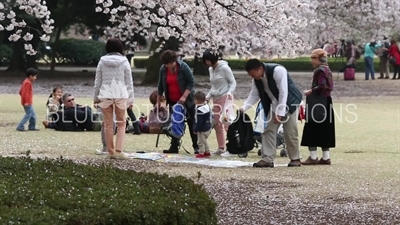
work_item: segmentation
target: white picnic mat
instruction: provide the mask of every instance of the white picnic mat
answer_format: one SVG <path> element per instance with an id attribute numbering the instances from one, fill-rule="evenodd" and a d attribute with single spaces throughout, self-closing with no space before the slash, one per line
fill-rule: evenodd
<path id="1" fill-rule="evenodd" d="M 187 163 L 217 167 L 227 168 L 248 167 L 252 167 L 254 162 L 245 161 L 239 160 L 232 160 L 224 158 L 218 157 L 205 159 L 203 158 L 195 158 L 194 156 L 190 156 L 178 154 L 167 154 L 152 152 L 148 153 L 124 153 L 129 157 L 135 159 L 139 159 L 157 161 L 169 163 Z M 275 167 L 286 167 L 286 164 L 275 164 Z"/>

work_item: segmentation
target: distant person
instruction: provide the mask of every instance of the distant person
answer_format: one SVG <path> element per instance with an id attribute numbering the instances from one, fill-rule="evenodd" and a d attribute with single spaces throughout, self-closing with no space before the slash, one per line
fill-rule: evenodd
<path id="1" fill-rule="evenodd" d="M 31 131 L 39 131 L 39 129 L 36 129 L 36 114 L 33 108 L 33 91 L 32 82 L 34 82 L 37 78 L 38 72 L 39 71 L 33 68 L 30 68 L 26 70 L 26 78 L 23 82 L 20 89 L 19 93 L 21 97 L 21 103 L 24 109 L 25 113 L 24 117 L 22 119 L 18 125 L 16 129 L 18 131 L 25 131 L 25 125 L 28 121 L 29 122 L 28 126 L 28 130 Z"/>
<path id="2" fill-rule="evenodd" d="M 389 60 L 394 69 L 394 72 L 392 80 L 396 79 L 396 75 L 397 75 L 397 79 L 400 79 L 400 51 L 398 46 L 395 40 L 393 38 L 390 42 L 390 47 L 388 50 L 389 56 L 390 56 Z"/>
<path id="3" fill-rule="evenodd" d="M 376 54 L 377 49 L 381 47 L 381 44 L 376 43 L 376 41 L 372 41 L 372 42 L 366 44 L 364 48 L 364 54 L 365 72 L 365 80 L 369 80 L 370 74 L 372 80 L 375 80 L 374 62 L 374 58 Z"/>
<path id="4" fill-rule="evenodd" d="M 384 37 L 383 40 L 382 47 L 377 50 L 377 54 L 379 57 L 380 76 L 378 79 L 389 79 L 389 72 L 390 74 L 389 67 L 389 54 L 388 49 L 390 48 L 390 44 L 387 37 Z"/>

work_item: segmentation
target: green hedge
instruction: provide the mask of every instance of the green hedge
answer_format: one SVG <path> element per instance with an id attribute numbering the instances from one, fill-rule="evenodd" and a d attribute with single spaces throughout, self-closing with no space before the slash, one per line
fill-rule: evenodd
<path id="1" fill-rule="evenodd" d="M 312 71 L 312 67 L 309 58 L 299 58 L 297 59 L 292 59 L 270 60 L 264 62 L 270 62 L 277 63 L 282 65 L 290 71 Z M 238 59 L 227 59 L 226 61 L 228 62 L 232 70 L 244 70 L 245 66 L 246 60 Z M 344 64 L 340 58 L 335 59 L 333 58 L 328 58 L 329 65 L 332 71 L 338 71 Z M 147 59 L 143 58 L 134 58 L 134 64 L 136 68 L 145 68 L 146 63 Z M 356 72 L 365 72 L 364 61 L 361 57 L 358 61 L 356 65 Z M 375 71 L 379 71 L 379 58 L 374 60 L 375 67 Z M 193 67 L 193 60 L 184 60 L 192 69 Z M 392 66 L 390 66 L 390 70 L 392 71 Z"/>
<path id="2" fill-rule="evenodd" d="M 0 157 L 0 224 L 81 225 L 85 224 L 108 225 L 130 224 L 141 225 L 190 225 L 199 224 L 210 225 L 217 224 L 216 211 L 216 204 L 208 195 L 203 187 L 184 177 L 171 177 L 167 175 L 121 170 L 107 165 L 96 166 L 90 165 L 79 165 L 61 158 L 56 160 L 46 159 L 30 159 L 29 157 L 13 158 Z"/>
<path id="3" fill-rule="evenodd" d="M 8 65 L 11 60 L 12 54 L 12 48 L 8 45 L 4 44 L 0 44 L 0 65 Z"/>
<path id="4" fill-rule="evenodd" d="M 51 45 L 53 51 L 56 51 L 56 59 L 59 64 L 80 65 L 97 65 L 98 62 L 101 56 L 105 55 L 105 43 L 103 42 L 91 40 L 69 39 L 63 39 Z"/>

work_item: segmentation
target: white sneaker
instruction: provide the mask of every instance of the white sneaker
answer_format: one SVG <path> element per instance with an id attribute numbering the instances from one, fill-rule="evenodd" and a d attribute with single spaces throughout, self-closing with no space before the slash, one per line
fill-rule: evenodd
<path id="1" fill-rule="evenodd" d="M 106 155 L 109 153 L 107 151 L 101 150 L 96 150 L 95 153 L 97 155 Z"/>
<path id="2" fill-rule="evenodd" d="M 223 149 L 219 149 L 211 154 L 216 155 L 220 155 L 226 152 L 225 151 L 224 149 Z"/>
<path id="3" fill-rule="evenodd" d="M 224 157 L 230 157 L 237 156 L 235 154 L 231 154 L 227 151 L 226 151 L 219 156 Z"/>

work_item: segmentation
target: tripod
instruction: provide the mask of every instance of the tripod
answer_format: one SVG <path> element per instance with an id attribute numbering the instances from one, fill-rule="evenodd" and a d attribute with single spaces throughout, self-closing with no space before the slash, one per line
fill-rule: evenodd
<path id="1" fill-rule="evenodd" d="M 339 58 L 340 58 L 341 65 L 343 65 L 342 69 L 343 67 L 344 68 L 345 67 L 345 63 L 346 63 L 344 58 L 345 58 L 346 47 L 345 42 L 344 40 L 341 40 L 341 45 L 339 51 L 339 56 L 340 57 L 335 57 L 334 63 L 335 65 L 338 59 Z M 340 68 L 337 75 L 337 82 L 339 79 L 339 73 L 342 72 Z"/>

